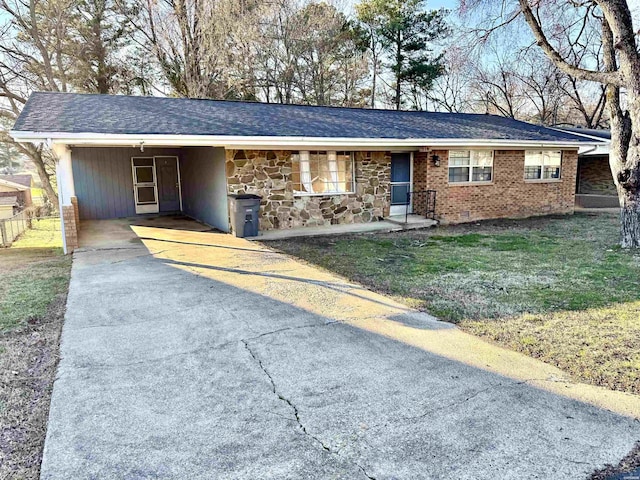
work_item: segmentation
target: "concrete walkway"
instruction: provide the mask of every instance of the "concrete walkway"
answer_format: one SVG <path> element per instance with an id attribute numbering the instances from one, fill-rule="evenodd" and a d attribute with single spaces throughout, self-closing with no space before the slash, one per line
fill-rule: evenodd
<path id="1" fill-rule="evenodd" d="M 580 479 L 604 463 L 616 463 L 640 438 L 640 398 L 567 381 L 558 369 L 494 346 L 323 271 L 295 261 L 255 243 L 216 233 L 133 225 L 139 242 L 124 241 L 112 249 L 93 248 L 75 252 L 58 377 L 55 383 L 42 469 L 42 479 L 495 479 Z"/>

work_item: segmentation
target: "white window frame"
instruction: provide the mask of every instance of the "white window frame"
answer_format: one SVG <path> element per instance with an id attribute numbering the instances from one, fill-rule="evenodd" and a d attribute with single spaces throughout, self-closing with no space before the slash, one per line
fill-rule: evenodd
<path id="1" fill-rule="evenodd" d="M 328 160 L 340 153 L 349 154 L 350 161 L 351 179 L 350 185 L 347 185 L 349 189 L 343 192 L 334 191 L 328 192 L 317 192 L 319 193 L 296 190 L 294 188 L 294 196 L 298 197 L 307 196 L 325 196 L 348 195 L 355 193 L 355 158 L 354 151 L 346 150 L 314 150 L 312 151 L 298 151 L 299 158 L 298 162 L 301 168 L 303 158 L 305 157 L 309 160 L 311 153 L 322 153 L 326 154 Z M 300 168 L 300 184 L 303 184 L 303 169 Z M 313 183 L 313 178 L 310 178 L 306 181 Z M 327 182 L 328 186 L 333 181 L 331 180 Z"/>
<path id="2" fill-rule="evenodd" d="M 471 184 L 476 185 L 488 185 L 493 184 L 495 176 L 494 166 L 495 160 L 495 154 L 494 150 L 484 149 L 454 149 L 448 151 L 448 161 L 447 180 L 449 185 L 467 185 Z M 473 164 L 473 152 L 491 152 L 491 180 L 473 180 L 473 174 L 474 168 L 488 168 L 485 166 Z M 469 165 L 451 165 L 451 152 L 469 152 Z M 452 168 L 466 168 L 469 167 L 469 175 L 467 180 L 459 181 L 450 181 L 450 172 Z"/>
<path id="3" fill-rule="evenodd" d="M 563 169 L 563 150 L 525 150 L 524 157 L 524 167 L 523 176 L 525 182 L 537 183 L 558 182 L 562 181 Z M 545 164 L 545 153 L 559 153 L 560 157 L 559 176 L 556 178 L 544 178 Z M 526 164 L 526 158 L 528 153 L 541 154 L 541 164 L 529 165 Z M 526 167 L 539 166 L 540 168 L 540 178 L 527 178 L 526 173 Z"/>

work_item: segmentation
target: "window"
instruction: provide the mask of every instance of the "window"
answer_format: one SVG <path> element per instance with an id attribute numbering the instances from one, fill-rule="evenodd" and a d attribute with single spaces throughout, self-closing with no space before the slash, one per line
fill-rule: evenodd
<path id="1" fill-rule="evenodd" d="M 493 151 L 487 150 L 451 150 L 449 153 L 449 183 L 490 182 L 493 180 Z"/>
<path id="2" fill-rule="evenodd" d="M 292 154 L 292 179 L 294 192 L 305 194 L 326 194 L 349 193 L 354 191 L 353 178 L 353 158 L 351 152 L 319 151 L 301 151 Z"/>
<path id="3" fill-rule="evenodd" d="M 560 179 L 561 171 L 561 167 L 562 151 L 537 151 L 529 150 L 525 152 L 525 171 L 524 176 L 525 180 L 549 180 Z"/>

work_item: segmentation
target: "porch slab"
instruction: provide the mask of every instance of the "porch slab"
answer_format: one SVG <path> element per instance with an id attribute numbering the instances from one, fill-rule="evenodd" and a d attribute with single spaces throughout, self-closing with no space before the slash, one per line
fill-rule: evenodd
<path id="1" fill-rule="evenodd" d="M 329 225 L 313 227 L 305 227 L 290 229 L 262 231 L 257 237 L 248 237 L 247 240 L 264 241 L 279 240 L 297 237 L 308 237 L 332 235 L 340 235 L 362 233 L 375 233 L 373 232 L 383 233 L 403 230 L 402 226 L 396 223 L 384 220 L 376 222 L 352 224 Z"/>
<path id="2" fill-rule="evenodd" d="M 607 195 L 585 194 L 575 194 L 576 203 L 576 207 L 587 209 L 619 209 L 619 198 L 615 195 Z"/>

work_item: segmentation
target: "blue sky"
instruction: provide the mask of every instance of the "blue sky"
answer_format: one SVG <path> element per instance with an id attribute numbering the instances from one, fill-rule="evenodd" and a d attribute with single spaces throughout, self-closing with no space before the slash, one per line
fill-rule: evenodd
<path id="1" fill-rule="evenodd" d="M 427 2 L 427 6 L 430 8 L 435 9 L 443 8 L 452 9 L 456 8 L 458 3 L 456 0 L 432 0 Z"/>

